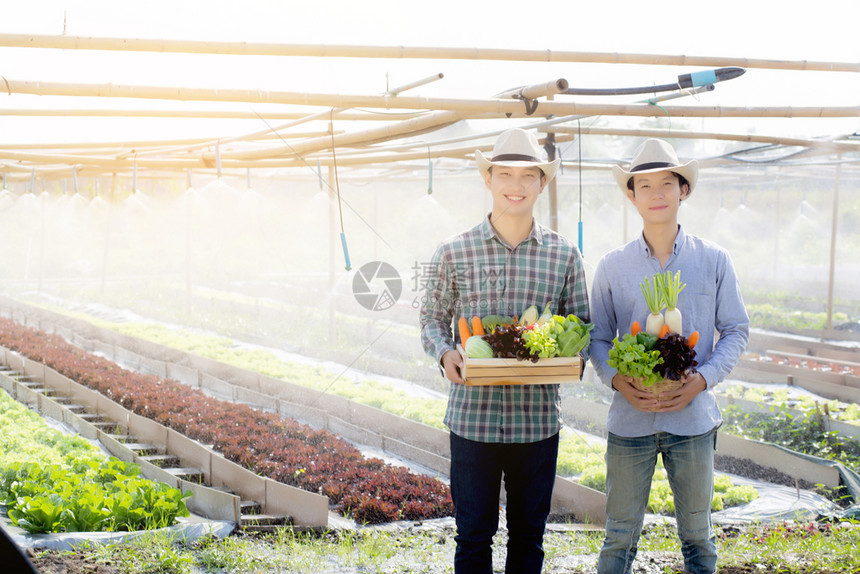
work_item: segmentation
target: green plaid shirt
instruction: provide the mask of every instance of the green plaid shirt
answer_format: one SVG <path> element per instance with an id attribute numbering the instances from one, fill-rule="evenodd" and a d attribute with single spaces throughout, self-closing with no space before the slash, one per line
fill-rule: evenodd
<path id="1" fill-rule="evenodd" d="M 519 315 L 530 305 L 537 305 L 540 311 L 547 302 L 553 302 L 553 312 L 561 315 L 574 314 L 584 321 L 589 321 L 589 307 L 582 258 L 576 246 L 564 237 L 535 223 L 526 240 L 513 249 L 500 238 L 491 224 L 488 216 L 475 228 L 442 242 L 436 250 L 422 277 L 426 290 L 420 313 L 422 343 L 426 352 L 440 362 L 443 353 L 456 348 L 453 327 L 460 316 Z M 526 443 L 542 440 L 559 432 L 561 425 L 558 385 L 469 386 L 452 383 L 444 422 L 454 434 L 470 440 L 494 443 Z"/>

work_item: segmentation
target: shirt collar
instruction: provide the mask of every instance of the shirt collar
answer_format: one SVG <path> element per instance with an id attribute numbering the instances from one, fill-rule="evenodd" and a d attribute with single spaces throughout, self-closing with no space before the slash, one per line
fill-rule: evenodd
<path id="1" fill-rule="evenodd" d="M 676 236 L 673 248 L 673 252 L 677 255 L 684 244 L 686 240 L 686 235 L 682 226 L 679 224 L 678 228 L 678 232 Z"/>
<path id="2" fill-rule="evenodd" d="M 682 225 L 678 224 L 678 231 L 673 246 L 673 254 L 677 255 L 686 240 L 686 235 Z M 640 250 L 648 256 L 651 256 L 650 250 L 644 237 L 644 229 L 638 239 Z"/>
<path id="3" fill-rule="evenodd" d="M 480 229 L 481 236 L 485 241 L 494 238 L 502 244 L 507 246 L 507 243 L 500 237 L 490 221 L 491 213 L 488 213 L 481 224 Z M 528 236 L 523 242 L 524 243 L 533 239 L 536 241 L 538 245 L 542 245 L 544 232 L 542 227 L 537 222 L 533 220 L 532 228 Z"/>

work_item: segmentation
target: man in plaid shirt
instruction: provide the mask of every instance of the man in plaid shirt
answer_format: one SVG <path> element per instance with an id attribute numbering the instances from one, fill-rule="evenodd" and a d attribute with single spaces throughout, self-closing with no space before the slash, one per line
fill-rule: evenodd
<path id="1" fill-rule="evenodd" d="M 518 315 L 533 304 L 541 308 L 550 301 L 556 314 L 574 314 L 588 323 L 589 309 L 582 257 L 576 246 L 564 237 L 538 224 L 533 217 L 534 204 L 555 173 L 561 160 L 543 161 L 537 140 L 533 133 L 515 127 L 499 135 L 490 159 L 476 150 L 476 163 L 493 200 L 492 212 L 475 228 L 441 242 L 432 257 L 426 292 L 420 312 L 422 343 L 426 352 L 437 360 L 445 377 L 451 382 L 445 421 L 450 430 L 451 466 L 451 492 L 456 511 L 456 534 L 455 573 L 492 573 L 492 539 L 498 528 L 500 487 L 504 476 L 508 538 L 506 572 L 510 574 L 540 573 L 543 561 L 543 536 L 555 478 L 559 431 L 561 427 L 558 385 L 466 386 L 460 374 L 462 359 L 456 348 L 452 327 L 461 316 Z"/>

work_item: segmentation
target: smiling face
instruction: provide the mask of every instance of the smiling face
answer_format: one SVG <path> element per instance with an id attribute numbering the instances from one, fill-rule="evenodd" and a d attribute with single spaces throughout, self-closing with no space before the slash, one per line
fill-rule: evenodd
<path id="1" fill-rule="evenodd" d="M 681 201 L 689 195 L 689 185 L 681 184 L 678 175 L 668 170 L 634 175 L 634 190 L 627 190 L 628 198 L 638 210 L 645 224 L 676 224 L 678 211 Z"/>
<path id="2" fill-rule="evenodd" d="M 546 179 L 539 167 L 515 167 L 500 165 L 494 165 L 484 175 L 485 184 L 491 192 L 493 200 L 493 214 L 494 218 L 503 217 L 532 217 L 532 211 L 535 203 L 546 183 Z"/>

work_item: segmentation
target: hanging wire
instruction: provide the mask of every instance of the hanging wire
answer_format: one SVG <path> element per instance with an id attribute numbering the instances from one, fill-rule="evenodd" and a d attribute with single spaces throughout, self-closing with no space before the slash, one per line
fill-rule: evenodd
<path id="1" fill-rule="evenodd" d="M 340 235 L 345 262 L 345 268 L 347 271 L 351 270 L 351 267 L 344 227 L 342 209 L 342 203 L 339 185 L 334 135 L 333 124 L 333 120 L 334 108 L 332 108 L 330 116 L 330 132 L 332 144 L 332 156 L 335 181 L 335 185 L 338 202 L 339 215 L 341 231 Z"/>
<path id="2" fill-rule="evenodd" d="M 221 166 L 220 143 L 220 139 L 216 141 L 215 151 L 216 149 L 216 165 L 217 177 L 220 181 L 221 177 Z"/>
<path id="3" fill-rule="evenodd" d="M 669 130 L 669 137 L 671 137 L 671 117 L 669 113 L 665 108 L 658 104 L 650 100 L 649 99 L 649 104 L 658 108 L 664 112 L 669 121 L 668 132 Z"/>
<path id="4" fill-rule="evenodd" d="M 314 172 L 314 169 L 302 155 L 298 153 L 288 141 L 279 133 L 275 129 L 269 122 L 252 107 L 251 111 L 269 128 L 292 153 L 310 169 Z M 355 214 L 358 219 L 368 227 L 382 242 L 387 247 L 391 248 L 391 246 L 368 221 L 347 202 L 344 202 L 349 209 Z M 323 182 L 319 160 L 315 171 L 320 179 L 320 186 L 322 191 Z"/>
<path id="5" fill-rule="evenodd" d="M 431 152 L 430 146 L 428 146 L 428 189 L 427 191 L 428 195 L 432 195 L 433 191 L 433 168 Z"/>
<path id="6" fill-rule="evenodd" d="M 582 176 L 582 143 L 581 120 L 577 118 L 578 132 L 578 167 L 579 189 L 579 209 L 578 232 L 578 244 L 581 255 L 583 252 L 583 231 L 582 208 L 583 199 Z"/>

